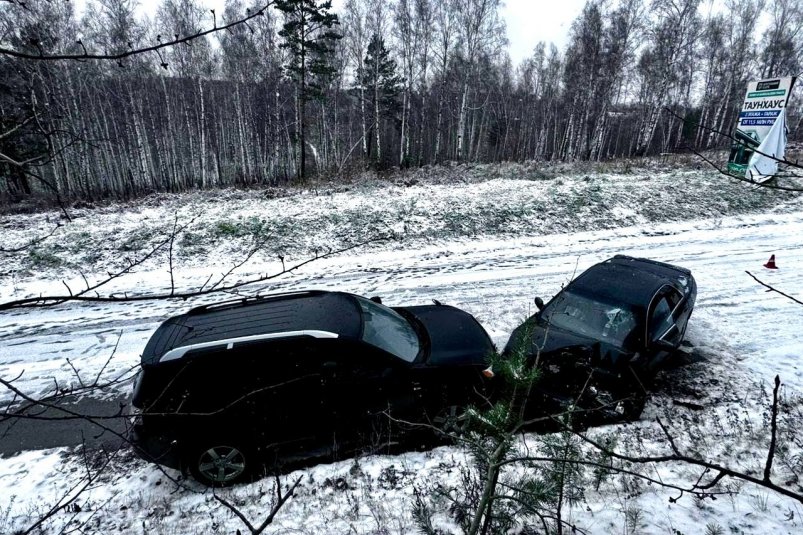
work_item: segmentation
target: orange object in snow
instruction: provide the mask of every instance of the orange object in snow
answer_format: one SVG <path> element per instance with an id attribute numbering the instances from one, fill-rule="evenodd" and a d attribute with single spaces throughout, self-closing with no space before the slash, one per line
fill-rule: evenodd
<path id="1" fill-rule="evenodd" d="M 764 264 L 764 267 L 770 269 L 778 269 L 775 263 L 775 256 L 773 253 L 770 258 L 766 264 Z"/>

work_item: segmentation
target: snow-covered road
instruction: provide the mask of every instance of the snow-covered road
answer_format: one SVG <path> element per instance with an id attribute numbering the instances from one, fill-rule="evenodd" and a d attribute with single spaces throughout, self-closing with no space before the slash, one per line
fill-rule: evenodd
<path id="1" fill-rule="evenodd" d="M 681 223 L 668 223 L 593 232 L 500 240 L 442 242 L 428 245 L 399 243 L 394 250 L 365 251 L 315 262 L 260 289 L 266 291 L 320 288 L 382 296 L 388 304 L 414 304 L 436 299 L 469 310 L 479 319 L 499 345 L 503 345 L 512 329 L 533 310 L 533 296 L 550 297 L 575 274 L 603 259 L 619 253 L 658 259 L 690 268 L 699 283 L 697 304 L 688 336 L 695 345 L 735 356 L 744 370 L 769 381 L 777 372 L 792 389 L 803 391 L 801 364 L 803 321 L 802 307 L 777 294 L 765 292 L 745 271 L 786 292 L 799 297 L 803 295 L 803 211 L 788 214 L 739 216 Z M 113 375 L 135 365 L 144 344 L 157 325 L 169 315 L 186 309 L 190 303 L 165 301 L 107 305 L 69 304 L 49 309 L 38 309 L 5 313 L 0 328 L 0 376 L 7 378 L 22 375 L 18 384 L 30 393 L 51 387 L 52 383 L 75 380 L 67 358 L 86 378 L 98 373 L 117 344 L 117 351 L 103 374 Z M 136 273 L 120 283 L 143 291 L 164 287 L 167 278 L 163 269 Z M 185 284 L 202 283 L 212 270 L 199 267 L 180 273 Z M 239 273 L 241 277 L 276 269 L 276 265 L 261 265 Z M 780 269 L 771 271 L 762 267 L 773 252 Z M 49 290 L 62 291 L 56 281 Z"/>
<path id="2" fill-rule="evenodd" d="M 742 422 L 759 421 L 766 404 L 756 398 L 756 383 L 769 384 L 778 373 L 790 394 L 803 392 L 803 307 L 778 294 L 767 292 L 744 271 L 798 298 L 803 297 L 803 211 L 655 224 L 579 233 L 500 239 L 400 242 L 312 263 L 257 290 L 264 292 L 319 288 L 382 296 L 386 304 L 415 304 L 437 299 L 473 312 L 501 347 L 514 327 L 533 310 L 533 296 L 550 297 L 575 275 L 594 263 L 619 253 L 652 258 L 689 267 L 698 281 L 698 300 L 687 334 L 703 361 L 665 373 L 641 423 L 617 431 L 637 437 L 650 448 L 662 448 L 660 431 L 648 418 L 660 414 L 670 419 L 682 410 L 671 406 L 675 397 L 692 398 L 707 408 L 690 416 L 712 455 L 746 451 L 722 462 L 761 465 L 763 445 L 760 432 L 745 442 L 736 431 L 726 446 L 717 441 L 724 431 L 715 422 L 737 414 Z M 135 367 L 148 337 L 163 319 L 198 303 L 159 301 L 100 305 L 70 303 L 52 308 L 7 312 L 0 315 L 0 375 L 31 395 L 77 381 L 73 365 L 85 382 L 99 376 L 110 379 Z M 411 489 L 442 481 L 458 484 L 456 468 L 468 458 L 459 448 L 440 448 L 434 452 L 374 457 L 313 467 L 303 472 L 305 479 L 278 519 L 273 533 L 375 533 L 380 517 L 387 532 L 410 533 Z M 689 498 L 669 503 L 666 490 L 645 487 L 632 496 L 614 485 L 610 490 L 589 491 L 585 504 L 572 510 L 571 518 L 590 533 L 620 532 L 633 506 L 644 512 L 641 533 L 699 533 L 708 522 L 746 533 L 800 533 L 803 512 L 798 505 L 749 487 L 731 499 L 702 503 Z M 236 530 L 239 521 L 216 505 L 207 493 L 179 490 L 166 483 L 156 468 L 124 455 L 80 501 L 88 532 L 187 533 Z M 55 503 L 84 471 L 79 462 L 61 447 L 0 458 L 0 489 L 11 489 L 7 510 L 0 501 L 0 532 L 26 526 Z M 138 271 L 120 281 L 117 286 L 143 292 L 163 290 L 170 282 L 163 265 Z M 64 291 L 60 281 L 5 282 L 0 291 L 6 298 Z M 264 481 L 232 491 L 252 519 L 261 518 L 264 510 Z M 219 265 L 181 268 L 178 282 L 186 287 L 198 287 L 212 274 L 226 270 Z M 685 481 L 696 476 L 681 468 L 663 468 L 659 477 Z M 238 278 L 277 270 L 277 264 L 248 266 L 237 271 Z M 126 382 L 99 394 L 111 400 L 131 390 Z M 377 481 L 388 469 L 402 475 L 391 487 Z M 51 521 L 54 533 L 68 527 L 69 517 L 56 517 Z M 347 491 L 334 491 L 331 482 L 339 478 L 349 481 Z M 774 252 L 779 270 L 761 267 Z M 11 399 L 11 392 L 0 392 L 0 401 Z M 103 506 L 102 515 L 89 511 Z"/>

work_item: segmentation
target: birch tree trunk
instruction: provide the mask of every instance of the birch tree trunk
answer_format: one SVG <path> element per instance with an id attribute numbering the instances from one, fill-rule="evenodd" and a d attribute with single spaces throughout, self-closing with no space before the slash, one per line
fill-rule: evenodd
<path id="1" fill-rule="evenodd" d="M 456 149 L 457 153 L 457 160 L 463 160 L 463 145 L 467 110 L 468 82 L 466 81 L 463 85 L 457 130 L 457 145 Z"/>
<path id="2" fill-rule="evenodd" d="M 201 188 L 207 188 L 206 165 L 206 132 L 205 109 L 204 110 L 205 103 L 203 87 L 203 83 L 200 77 L 198 79 L 198 87 L 200 104 L 199 125 L 200 142 L 199 151 L 199 161 L 201 180 Z"/>

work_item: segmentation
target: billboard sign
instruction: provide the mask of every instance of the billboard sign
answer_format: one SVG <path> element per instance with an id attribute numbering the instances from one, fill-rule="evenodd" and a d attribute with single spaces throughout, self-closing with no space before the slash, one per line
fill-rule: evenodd
<path id="1" fill-rule="evenodd" d="M 740 112 L 728 163 L 728 172 L 737 176 L 749 178 L 760 182 L 769 179 L 777 171 L 777 163 L 772 157 L 782 159 L 786 143 L 785 126 L 785 110 L 791 90 L 795 81 L 795 77 L 786 77 L 750 82 Z"/>

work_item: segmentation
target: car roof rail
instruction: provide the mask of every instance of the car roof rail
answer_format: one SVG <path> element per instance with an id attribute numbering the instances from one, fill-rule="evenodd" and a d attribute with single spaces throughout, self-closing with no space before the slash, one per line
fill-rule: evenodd
<path id="1" fill-rule="evenodd" d="M 159 363 L 180 359 L 184 357 L 188 352 L 201 349 L 220 348 L 232 349 L 238 344 L 278 339 L 301 337 L 307 337 L 323 339 L 339 338 L 338 334 L 327 331 L 315 330 L 299 330 L 297 331 L 289 331 L 237 337 L 223 339 L 206 342 L 197 343 L 173 348 L 162 355 L 159 359 Z"/>
<path id="2" fill-rule="evenodd" d="M 195 315 L 214 310 L 225 308 L 230 308 L 247 304 L 290 297 L 298 297 L 306 295 L 312 295 L 324 293 L 322 290 L 303 290 L 258 296 L 250 296 L 222 301 L 198 306 L 191 309 L 185 314 L 190 315 Z"/>

